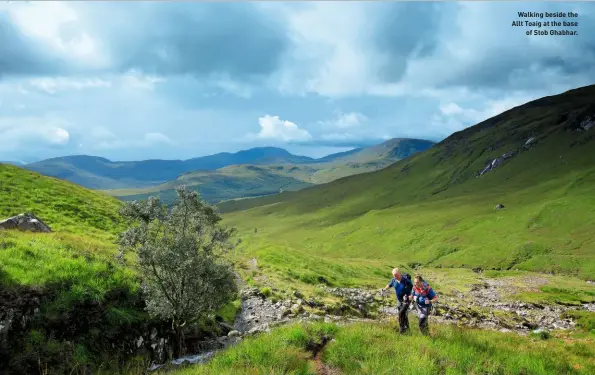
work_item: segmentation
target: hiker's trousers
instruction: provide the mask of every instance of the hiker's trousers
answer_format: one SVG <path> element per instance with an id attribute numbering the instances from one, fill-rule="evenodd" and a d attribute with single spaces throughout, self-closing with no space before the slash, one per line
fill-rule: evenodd
<path id="1" fill-rule="evenodd" d="M 411 301 L 398 301 L 398 307 L 397 305 L 399 321 L 400 332 L 408 331 L 409 327 L 408 312 Z"/>
<path id="2" fill-rule="evenodd" d="M 418 314 L 419 320 L 419 327 L 420 331 L 424 334 L 429 334 L 428 319 L 431 312 L 432 306 L 433 305 L 417 304 L 416 304 L 416 309 Z"/>

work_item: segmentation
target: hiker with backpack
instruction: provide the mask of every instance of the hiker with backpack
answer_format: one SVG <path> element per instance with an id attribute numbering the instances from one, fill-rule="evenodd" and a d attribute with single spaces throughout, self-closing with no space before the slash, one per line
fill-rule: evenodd
<path id="1" fill-rule="evenodd" d="M 418 313 L 419 321 L 419 328 L 422 334 L 427 335 L 429 334 L 428 319 L 432 309 L 432 303 L 436 302 L 438 298 L 436 294 L 427 282 L 423 279 L 421 275 L 415 275 L 413 289 L 410 298 L 415 304 L 415 307 Z"/>
<path id="2" fill-rule="evenodd" d="M 413 287 L 410 274 L 401 274 L 398 268 L 394 268 L 392 272 L 393 277 L 385 287 L 380 290 L 383 292 L 391 287 L 395 289 L 395 292 L 398 303 L 397 308 L 398 312 L 399 330 L 400 334 L 406 333 L 409 329 L 409 323 L 407 314 L 411 303 L 409 298 Z"/>

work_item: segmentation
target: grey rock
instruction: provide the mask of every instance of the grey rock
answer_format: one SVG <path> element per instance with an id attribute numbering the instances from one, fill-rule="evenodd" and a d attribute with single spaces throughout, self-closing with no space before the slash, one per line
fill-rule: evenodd
<path id="1" fill-rule="evenodd" d="M 304 297 L 303 294 L 296 290 L 294 290 L 292 294 L 293 294 L 293 296 L 299 299 L 303 298 Z"/>
<path id="2" fill-rule="evenodd" d="M 487 165 L 484 168 L 484 169 L 479 172 L 478 171 L 477 177 L 479 177 L 490 171 L 494 169 L 500 165 L 505 161 L 513 157 L 517 154 L 517 151 L 513 152 L 506 153 L 494 159 L 488 161 Z"/>
<path id="3" fill-rule="evenodd" d="M 580 128 L 585 131 L 587 131 L 593 127 L 595 126 L 595 115 L 593 116 L 588 116 L 584 119 L 582 120 L 580 124 Z"/>
<path id="4" fill-rule="evenodd" d="M 47 233 L 51 232 L 51 228 L 41 220 L 34 215 L 30 213 L 23 213 L 18 215 L 4 220 L 0 222 L 0 229 L 4 229 L 8 230 L 13 229 L 17 229 L 22 231 L 41 232 Z"/>
<path id="5" fill-rule="evenodd" d="M 236 330 L 232 330 L 228 333 L 228 337 L 238 337 L 240 336 L 240 332 Z"/>
<path id="6" fill-rule="evenodd" d="M 535 137 L 531 137 L 525 142 L 524 147 L 528 147 L 532 144 L 534 143 L 535 139 Z"/>

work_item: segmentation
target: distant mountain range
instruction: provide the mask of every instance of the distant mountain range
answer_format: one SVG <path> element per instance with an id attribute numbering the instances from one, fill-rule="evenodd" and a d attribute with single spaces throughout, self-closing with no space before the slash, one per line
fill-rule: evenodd
<path id="1" fill-rule="evenodd" d="M 347 176 L 378 170 L 417 152 L 422 151 L 432 146 L 434 142 L 411 139 L 393 139 L 378 145 L 330 155 L 317 159 L 299 159 L 305 157 L 294 157 L 295 160 L 303 160 L 303 162 L 283 163 L 235 164 L 209 171 L 202 170 L 185 173 L 170 182 L 147 188 L 108 190 L 107 192 L 124 200 L 144 199 L 154 194 L 167 203 L 172 203 L 176 196 L 175 188 L 181 184 L 197 188 L 205 199 L 214 203 L 226 200 L 274 194 L 284 191 L 294 191 L 310 186 L 328 182 Z"/>
<path id="2" fill-rule="evenodd" d="M 303 156 L 296 156 L 283 149 L 271 147 L 264 147 L 245 150 L 234 153 L 222 153 L 185 160 L 150 160 L 123 162 L 116 162 L 100 157 L 82 155 L 53 158 L 25 165 L 27 169 L 46 175 L 64 179 L 92 189 L 132 188 L 145 187 L 163 183 L 176 178 L 184 173 L 199 170 L 213 170 L 235 164 L 277 164 L 310 162 L 314 159 Z"/>
<path id="3" fill-rule="evenodd" d="M 415 139 L 392 139 L 378 145 L 333 154 L 317 159 L 304 156 L 294 155 L 284 149 L 272 147 L 259 147 L 232 153 L 223 153 L 186 160 L 151 160 L 124 162 L 115 162 L 104 158 L 84 155 L 53 158 L 25 165 L 27 169 L 49 176 L 60 178 L 92 189 L 107 190 L 110 194 L 126 199 L 135 199 L 158 193 L 162 197 L 173 196 L 175 186 L 186 184 L 197 187 L 206 199 L 216 202 L 227 199 L 270 194 L 284 190 L 297 190 L 310 185 L 328 182 L 341 177 L 380 169 L 412 154 L 430 148 L 434 143 L 430 141 Z"/>

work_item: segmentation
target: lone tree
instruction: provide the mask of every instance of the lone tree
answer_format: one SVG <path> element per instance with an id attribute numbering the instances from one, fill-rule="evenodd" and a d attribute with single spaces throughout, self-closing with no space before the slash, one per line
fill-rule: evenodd
<path id="1" fill-rule="evenodd" d="M 183 355 L 183 330 L 186 325 L 194 323 L 201 317 L 221 307 L 234 297 L 237 291 L 233 269 L 222 255 L 234 247 L 230 240 L 236 229 L 225 229 L 217 226 L 221 218 L 213 207 L 202 201 L 197 192 L 181 187 L 176 190 L 178 198 L 170 210 L 155 197 L 142 201 L 127 202 L 119 213 L 129 223 L 129 229 L 121 234 L 119 239 L 121 259 L 128 250 L 136 253 L 136 263 L 143 280 L 142 288 L 146 296 L 147 310 L 151 316 L 171 320 L 172 326 L 176 333 L 178 354 Z"/>

